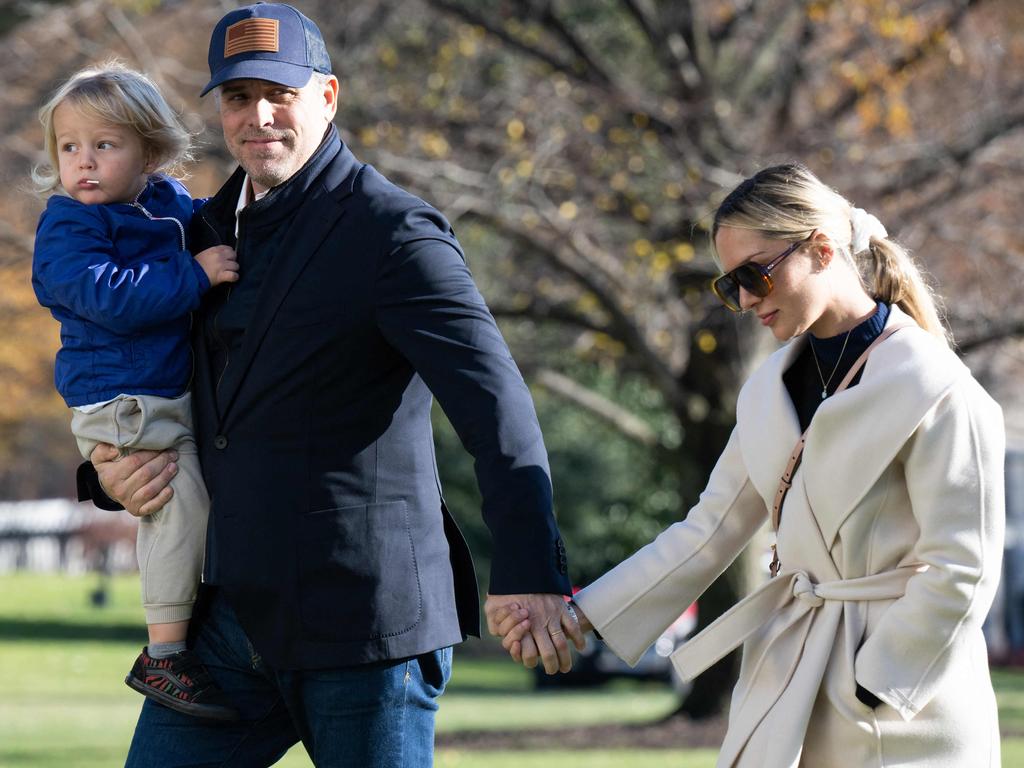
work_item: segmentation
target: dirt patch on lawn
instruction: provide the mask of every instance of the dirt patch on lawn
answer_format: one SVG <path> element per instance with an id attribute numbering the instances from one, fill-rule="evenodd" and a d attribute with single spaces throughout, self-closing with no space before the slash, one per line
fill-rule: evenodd
<path id="1" fill-rule="evenodd" d="M 718 748 L 724 738 L 726 723 L 725 717 L 698 721 L 676 716 L 654 723 L 627 725 L 622 724 L 527 730 L 491 730 L 463 731 L 449 734 L 439 733 L 436 738 L 436 747 L 472 750 L 525 750 L 637 748 L 656 749 L 676 749 L 684 747 L 701 747 Z"/>

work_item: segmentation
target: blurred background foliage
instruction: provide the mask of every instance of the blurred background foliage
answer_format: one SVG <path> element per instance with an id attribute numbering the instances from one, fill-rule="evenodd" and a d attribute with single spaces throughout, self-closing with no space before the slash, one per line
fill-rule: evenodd
<path id="1" fill-rule="evenodd" d="M 342 90 L 338 127 L 357 155 L 439 207 L 453 221 L 475 274 L 534 393 L 551 457 L 558 513 L 576 583 L 585 583 L 644 543 L 693 504 L 733 425 L 735 395 L 746 371 L 774 345 L 749 323 L 714 306 L 705 285 L 716 269 L 708 253 L 707 230 L 717 201 L 744 176 L 772 162 L 800 159 L 860 206 L 872 210 L 930 271 L 947 300 L 949 322 L 972 369 L 1006 407 L 1011 430 L 1020 423 L 1017 391 L 1024 313 L 1015 293 L 1024 269 L 1021 217 L 1024 102 L 1024 4 L 1012 0 L 293 0 L 325 32 Z M 219 136 L 214 106 L 200 102 L 209 29 L 235 3 L 200 0 L 54 0 L 0 5 L 3 71 L 0 222 L 0 493 L 9 499 L 71 494 L 75 455 L 65 412 L 51 385 L 57 326 L 36 306 L 29 283 L 33 227 L 42 203 L 25 192 L 28 169 L 42 158 L 35 110 L 55 85 L 80 66 L 114 56 L 152 75 L 200 136 L 200 158 L 188 182 L 195 195 L 211 195 L 233 167 Z M 489 541 L 480 519 L 471 462 L 438 414 L 439 455 L 447 496 L 485 570 Z M 733 569 L 703 601 L 702 624 L 714 617 L 741 590 L 742 572 Z M 695 715 L 720 707 L 728 662 L 699 688 L 688 706 Z"/>

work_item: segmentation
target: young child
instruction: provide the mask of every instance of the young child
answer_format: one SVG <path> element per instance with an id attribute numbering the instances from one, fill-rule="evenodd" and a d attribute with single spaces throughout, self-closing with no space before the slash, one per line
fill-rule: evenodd
<path id="1" fill-rule="evenodd" d="M 191 137 L 149 79 L 116 63 L 79 72 L 61 86 L 40 112 L 50 164 L 32 171 L 40 193 L 66 192 L 51 196 L 37 226 L 32 281 L 38 300 L 61 324 L 61 345 L 55 364 L 55 385 L 72 411 L 72 429 L 84 458 L 100 443 L 114 444 L 120 451 L 175 449 L 179 456 L 171 501 L 158 512 L 140 519 L 137 549 L 149 640 L 125 681 L 151 699 L 184 713 L 221 720 L 237 719 L 237 714 L 194 653 L 186 648 L 186 635 L 202 569 L 209 502 L 196 454 L 188 389 L 191 377 L 190 315 L 208 288 L 239 279 L 234 250 L 221 245 L 193 255 L 187 250 L 186 231 L 196 206 L 182 184 L 157 171 L 174 167 L 187 157 Z"/>

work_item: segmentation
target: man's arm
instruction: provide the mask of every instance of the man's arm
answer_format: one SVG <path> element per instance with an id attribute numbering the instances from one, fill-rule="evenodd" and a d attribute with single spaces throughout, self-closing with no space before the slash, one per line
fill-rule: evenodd
<path id="1" fill-rule="evenodd" d="M 390 250 L 381 257 L 375 299 L 377 325 L 386 340 L 408 360 L 429 387 L 475 461 L 475 471 L 483 499 L 483 516 L 494 540 L 489 599 L 526 606 L 531 611 L 533 634 L 547 671 L 553 672 L 568 665 L 568 652 L 559 629 L 565 609 L 562 596 L 570 593 L 565 552 L 553 515 L 551 485 L 547 457 L 530 394 L 493 319 L 473 281 L 458 244 L 442 216 L 426 205 L 403 212 L 393 227 Z"/>

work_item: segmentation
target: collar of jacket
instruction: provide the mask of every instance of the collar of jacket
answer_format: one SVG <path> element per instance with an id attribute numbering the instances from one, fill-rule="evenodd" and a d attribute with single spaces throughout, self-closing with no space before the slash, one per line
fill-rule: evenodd
<path id="1" fill-rule="evenodd" d="M 177 180 L 163 174 L 154 174 L 148 177 L 144 186 L 131 201 L 108 204 L 120 212 L 137 215 L 138 211 L 135 205 L 139 204 L 155 216 L 168 216 L 176 218 L 187 224 L 192 214 L 192 199 L 185 187 Z"/>
<path id="2" fill-rule="evenodd" d="M 246 228 L 259 229 L 276 227 L 293 216 L 296 210 L 318 186 L 333 190 L 340 180 L 351 177 L 360 164 L 339 137 L 336 127 L 331 123 L 320 145 L 303 167 L 287 181 L 271 189 L 265 197 L 248 205 L 245 210 Z M 218 223 L 222 229 L 233 228 L 235 209 L 246 172 L 239 166 L 221 189 L 204 207 L 204 212 Z M 323 178 L 326 169 L 330 169 L 331 180 Z M 350 188 L 343 187 L 344 192 L 351 192 Z"/>
<path id="3" fill-rule="evenodd" d="M 878 346 L 866 361 L 860 383 L 822 402 L 810 424 L 802 460 L 791 493 L 805 492 L 820 526 L 826 546 L 830 546 L 845 519 L 890 464 L 930 410 L 969 370 L 943 342 L 917 326 L 900 330 Z M 790 454 L 800 436 L 798 417 L 781 376 L 807 343 L 806 333 L 772 354 L 743 385 L 737 403 L 737 423 L 741 451 L 747 472 L 769 510 Z M 910 320 L 895 304 L 885 326 Z"/>

